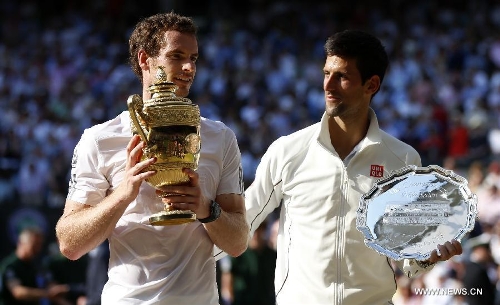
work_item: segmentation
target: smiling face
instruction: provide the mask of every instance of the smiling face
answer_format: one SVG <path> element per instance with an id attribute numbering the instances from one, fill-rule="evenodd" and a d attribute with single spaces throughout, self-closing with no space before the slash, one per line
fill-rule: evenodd
<path id="1" fill-rule="evenodd" d="M 378 76 L 373 76 L 363 84 L 361 80 L 361 76 L 356 65 L 356 60 L 344 58 L 335 55 L 333 56 L 327 56 L 324 68 L 324 82 L 323 86 L 325 97 L 325 107 L 327 115 L 331 117 L 339 117 L 343 119 L 352 118 L 356 118 L 367 113 L 372 95 L 376 89 L 380 85 Z"/>
<path id="2" fill-rule="evenodd" d="M 158 66 L 163 66 L 167 80 L 175 83 L 178 87 L 176 95 L 182 97 L 186 97 L 193 82 L 196 71 L 196 61 L 198 58 L 198 44 L 195 36 L 188 33 L 182 33 L 178 31 L 166 31 L 164 44 L 161 48 L 158 57 L 148 57 L 143 53 L 145 60 L 140 64 L 143 71 L 143 84 L 146 87 L 156 82 L 156 72 Z"/>

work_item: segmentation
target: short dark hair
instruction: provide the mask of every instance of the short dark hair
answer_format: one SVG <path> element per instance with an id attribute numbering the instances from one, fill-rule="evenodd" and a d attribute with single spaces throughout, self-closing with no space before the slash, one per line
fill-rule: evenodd
<path id="1" fill-rule="evenodd" d="M 137 23 L 129 39 L 129 63 L 133 71 L 139 78 L 142 83 L 142 75 L 137 56 L 139 50 L 143 49 L 150 57 L 157 57 L 161 48 L 165 45 L 164 37 L 165 31 L 177 31 L 184 33 L 192 34 L 196 36 L 197 32 L 197 27 L 192 18 L 180 15 L 173 12 L 161 13 L 146 18 Z"/>
<path id="2" fill-rule="evenodd" d="M 382 84 L 389 63 L 389 59 L 384 47 L 379 39 L 370 33 L 359 30 L 344 30 L 329 37 L 326 41 L 324 48 L 327 56 L 336 56 L 348 58 L 356 60 L 356 64 L 361 76 L 362 83 L 365 83 L 368 79 L 374 75 L 378 75 Z"/>

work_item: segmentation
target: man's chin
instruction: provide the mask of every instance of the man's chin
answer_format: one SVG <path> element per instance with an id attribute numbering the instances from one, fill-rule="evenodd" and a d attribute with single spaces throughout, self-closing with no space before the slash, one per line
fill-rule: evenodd
<path id="1" fill-rule="evenodd" d="M 335 117 L 339 115 L 339 112 L 337 108 L 329 108 L 327 107 L 325 111 L 326 111 L 327 116 L 331 117 Z"/>
<path id="2" fill-rule="evenodd" d="M 180 87 L 176 90 L 175 94 L 180 97 L 187 97 L 189 93 L 189 89 Z"/>

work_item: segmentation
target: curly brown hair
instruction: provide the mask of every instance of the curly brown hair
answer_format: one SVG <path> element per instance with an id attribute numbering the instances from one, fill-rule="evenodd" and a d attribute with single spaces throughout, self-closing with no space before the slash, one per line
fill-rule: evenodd
<path id="1" fill-rule="evenodd" d="M 197 33 L 197 27 L 192 18 L 180 15 L 173 12 L 161 13 L 146 18 L 137 23 L 129 39 L 129 63 L 133 71 L 142 82 L 142 75 L 137 56 L 139 50 L 143 49 L 149 57 L 154 57 L 158 56 L 161 48 L 165 45 L 164 36 L 164 32 L 171 30 L 196 35 Z"/>

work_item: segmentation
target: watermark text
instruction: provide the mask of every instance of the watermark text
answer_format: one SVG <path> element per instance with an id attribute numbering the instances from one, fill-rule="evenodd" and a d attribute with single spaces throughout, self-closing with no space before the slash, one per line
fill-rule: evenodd
<path id="1" fill-rule="evenodd" d="M 470 296 L 477 295 L 482 295 L 482 288 L 415 288 L 413 292 L 417 295 L 441 295 L 445 296 L 445 295 L 449 296 L 460 295 L 465 296 L 472 295 Z"/>

